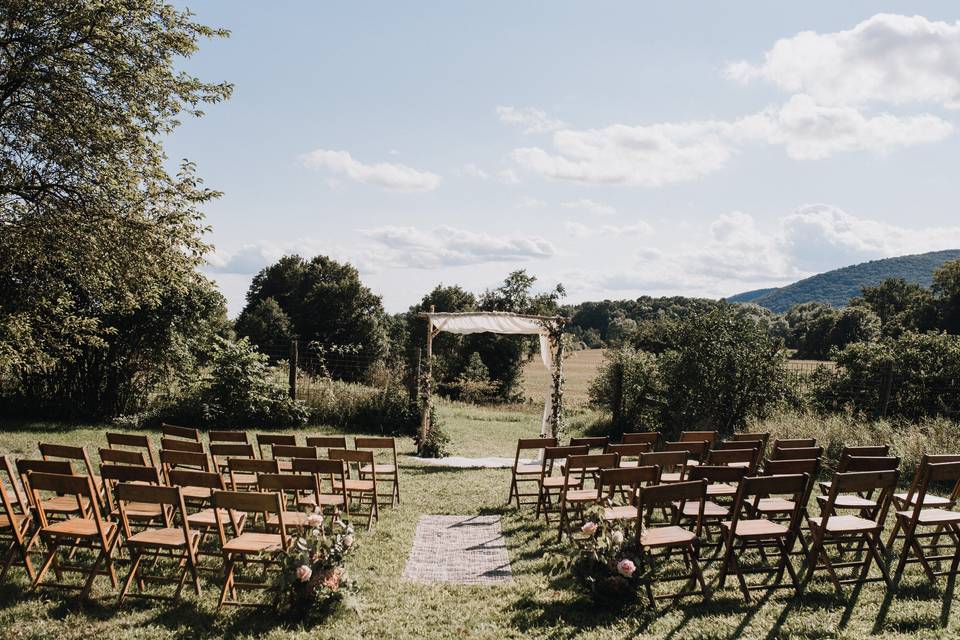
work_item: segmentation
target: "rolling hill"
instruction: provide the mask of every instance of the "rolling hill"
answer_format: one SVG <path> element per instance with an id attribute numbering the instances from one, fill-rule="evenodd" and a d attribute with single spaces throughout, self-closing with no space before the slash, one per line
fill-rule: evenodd
<path id="1" fill-rule="evenodd" d="M 851 298 L 859 295 L 862 287 L 876 285 L 888 278 L 902 278 L 907 281 L 927 286 L 931 284 L 933 271 L 945 262 L 960 259 L 960 250 L 944 250 L 871 261 L 822 273 L 780 288 L 762 289 L 742 293 L 726 298 L 730 302 L 748 302 L 757 304 L 778 313 L 782 313 L 797 304 L 812 301 L 824 302 L 836 307 L 846 306 Z"/>

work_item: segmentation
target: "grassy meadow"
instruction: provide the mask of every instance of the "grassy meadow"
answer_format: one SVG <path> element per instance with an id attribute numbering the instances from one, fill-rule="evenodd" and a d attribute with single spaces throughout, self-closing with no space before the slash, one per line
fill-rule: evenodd
<path id="1" fill-rule="evenodd" d="M 567 543 L 556 543 L 556 530 L 532 518 L 532 512 L 504 506 L 509 476 L 508 470 L 457 470 L 419 466 L 408 458 L 414 451 L 412 440 L 400 440 L 403 505 L 385 510 L 372 532 L 361 531 L 349 568 L 361 586 L 359 611 L 309 629 L 284 627 L 255 609 L 230 609 L 219 615 L 215 610 L 220 576 L 206 573 L 200 599 L 188 593 L 177 606 L 130 599 L 118 608 L 106 578 L 98 578 L 93 602 L 84 604 L 52 589 L 26 594 L 24 574 L 16 570 L 0 587 L 0 638 L 57 638 L 61 640 L 97 637 L 166 638 L 494 638 L 717 638 L 955 638 L 960 621 L 952 592 L 943 585 L 927 586 L 918 566 L 911 565 L 895 597 L 875 583 L 839 598 L 825 579 L 815 579 L 801 600 L 790 591 L 757 592 L 755 604 L 744 604 L 732 581 L 709 602 L 691 600 L 653 612 L 642 604 L 608 612 L 597 608 L 552 573 L 558 555 L 567 549 Z M 418 519 L 421 514 L 500 514 L 513 570 L 513 582 L 493 586 L 466 586 L 408 583 L 401 578 Z M 517 437 L 537 435 L 539 415 L 533 411 L 482 409 L 441 403 L 439 409 L 452 440 L 453 453 L 461 455 L 510 455 Z M 81 426 L 67 430 L 59 424 L 3 424 L 0 449 L 16 456 L 36 455 L 36 443 L 41 440 L 86 444 L 93 454 L 103 443 L 103 426 Z M 707 567 L 707 577 L 716 587 L 716 563 Z"/>

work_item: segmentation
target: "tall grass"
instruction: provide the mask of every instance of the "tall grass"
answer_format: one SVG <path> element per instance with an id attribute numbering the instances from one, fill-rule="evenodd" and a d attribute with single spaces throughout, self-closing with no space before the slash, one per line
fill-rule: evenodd
<path id="1" fill-rule="evenodd" d="M 770 441 L 780 438 L 816 438 L 818 445 L 824 446 L 824 463 L 827 468 L 836 468 L 843 445 L 890 444 L 890 454 L 901 459 L 900 468 L 903 480 L 908 481 L 915 473 L 923 454 L 955 453 L 960 451 L 960 424 L 943 418 L 928 418 L 915 423 L 891 420 L 866 421 L 850 413 L 838 413 L 823 415 L 813 413 L 783 410 L 766 418 L 752 421 L 748 426 L 748 432 L 770 432 Z"/>

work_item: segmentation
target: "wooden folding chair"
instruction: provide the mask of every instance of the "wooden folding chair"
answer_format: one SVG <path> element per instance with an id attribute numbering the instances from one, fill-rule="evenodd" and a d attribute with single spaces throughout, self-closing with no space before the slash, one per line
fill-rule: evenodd
<path id="1" fill-rule="evenodd" d="M 763 455 L 765 455 L 766 448 L 769 441 L 770 432 L 741 432 L 732 434 L 728 439 L 728 441 L 735 442 L 739 441 L 748 442 L 760 442 Z"/>
<path id="2" fill-rule="evenodd" d="M 396 444 L 396 439 L 392 437 L 365 437 L 357 436 L 354 441 L 355 450 L 371 450 L 376 458 L 377 451 L 387 451 L 387 462 L 375 462 L 377 475 L 382 484 L 385 480 L 392 485 L 390 505 L 400 504 L 399 471 Z M 362 467 L 360 471 L 360 477 L 364 478 L 370 474 L 372 468 Z"/>
<path id="3" fill-rule="evenodd" d="M 253 460 L 257 459 L 254 445 L 247 443 L 225 443 L 211 442 L 210 447 L 210 452 L 214 467 L 221 475 L 231 472 L 228 460 L 239 459 Z M 250 490 L 257 485 L 257 477 L 244 473 L 230 473 L 229 489 L 235 491 Z"/>
<path id="4" fill-rule="evenodd" d="M 681 482 L 686 480 L 688 453 L 685 449 L 680 451 L 659 451 L 641 454 L 640 459 L 640 465 L 645 466 L 657 466 L 661 469 L 660 482 L 665 483 Z"/>
<path id="5" fill-rule="evenodd" d="M 559 494 L 567 485 L 566 475 L 553 476 L 554 466 L 560 467 L 561 473 L 563 461 L 570 455 L 588 455 L 590 448 L 586 445 L 580 446 L 561 446 L 544 448 L 541 462 L 538 489 L 538 499 L 535 517 L 539 518 L 542 511 L 546 522 L 550 525 L 549 514 L 556 509 L 554 505 L 554 493 L 559 499 Z"/>
<path id="6" fill-rule="evenodd" d="M 205 472 L 212 472 L 213 468 L 210 459 L 206 453 L 200 453 L 185 451 L 161 449 L 159 453 L 163 474 L 166 479 L 167 484 L 171 484 L 171 475 L 174 470 L 185 470 Z M 197 505 L 202 506 L 208 503 L 212 489 L 204 487 L 184 486 L 181 491 L 188 505 Z"/>
<path id="7" fill-rule="evenodd" d="M 226 459 L 228 472 L 225 476 L 229 489 L 235 491 L 254 491 L 257 486 L 257 476 L 262 473 L 280 473 L 279 461 L 275 459 L 263 460 L 252 458 L 237 458 L 231 457 Z"/>
<path id="8" fill-rule="evenodd" d="M 660 432 L 638 432 L 624 433 L 621 439 L 621 444 L 646 444 L 650 445 L 651 451 L 655 450 L 660 440 Z"/>
<path id="9" fill-rule="evenodd" d="M 914 490 L 913 486 L 905 501 L 913 507 L 895 512 L 897 526 L 904 530 L 904 541 L 896 571 L 897 581 L 902 574 L 907 562 L 920 562 L 929 581 L 934 584 L 938 575 L 956 576 L 960 567 L 960 513 L 952 510 L 953 503 L 946 507 L 926 507 L 928 492 L 932 484 L 951 485 L 951 496 L 955 503 L 960 484 L 960 461 L 955 460 L 946 462 L 927 462 L 923 467 L 923 476 Z M 954 549 L 952 554 L 938 554 L 943 545 L 938 543 L 945 530 L 952 542 Z M 950 570 L 934 570 L 930 563 L 944 561 L 951 560 Z M 933 537 L 933 545 L 925 548 L 921 541 Z M 926 527 L 935 527 L 933 532 L 923 532 Z M 931 551 L 937 555 L 928 556 L 924 551 Z"/>
<path id="10" fill-rule="evenodd" d="M 319 449 L 347 449 L 348 447 L 346 436 L 307 436 L 305 440 L 306 446 L 315 447 Z"/>
<path id="11" fill-rule="evenodd" d="M 808 556 L 808 568 L 803 584 L 808 584 L 821 560 L 838 594 L 843 594 L 842 584 L 876 581 L 868 577 L 871 559 L 875 561 L 887 586 L 892 584 L 883 558 L 884 552 L 880 534 L 899 476 L 897 469 L 887 471 L 837 473 L 834 477 L 827 500 L 821 506 L 821 516 L 807 518 L 811 536 L 811 547 Z M 841 494 L 862 493 L 878 493 L 874 507 L 864 510 L 858 515 L 834 515 L 836 500 Z M 855 541 L 866 545 L 869 551 L 864 561 L 831 561 L 825 546 L 832 544 L 842 549 L 843 545 Z M 859 575 L 841 580 L 835 570 L 846 567 L 859 568 Z"/>
<path id="12" fill-rule="evenodd" d="M 21 493 L 16 473 L 8 456 L 0 456 L 0 474 L 6 474 L 6 479 L 0 477 L 0 528 L 0 544 L 6 551 L 3 557 L 3 567 L 0 571 L 0 583 L 4 580 L 11 566 L 15 564 L 23 566 L 31 582 L 36 574 L 28 553 L 29 536 L 33 522 L 28 502 Z"/>
<path id="13" fill-rule="evenodd" d="M 790 552 L 799 533 L 800 516 L 802 512 L 803 497 L 810 483 L 807 474 L 745 477 L 742 481 L 733 506 L 730 520 L 721 522 L 725 551 L 719 578 L 720 588 L 724 586 L 728 572 L 732 569 L 738 579 L 745 601 L 751 601 L 750 590 L 780 588 L 785 570 L 789 574 L 791 587 L 799 593 L 800 587 L 797 575 L 789 559 Z M 786 495 L 794 507 L 785 522 L 779 522 L 759 516 L 757 506 L 760 500 L 769 498 L 773 495 Z M 750 569 L 741 568 L 739 556 L 751 547 L 758 547 L 766 564 L 766 553 L 762 551 L 770 542 L 774 545 L 779 554 L 779 561 L 774 568 L 767 566 Z M 766 573 L 775 575 L 774 583 L 747 585 L 745 573 Z"/>
<path id="14" fill-rule="evenodd" d="M 271 458 L 278 462 L 281 471 L 288 472 L 292 469 L 292 460 L 295 458 L 319 458 L 319 453 L 316 447 L 308 444 L 307 446 L 287 445 L 276 444 L 271 447 Z"/>
<path id="15" fill-rule="evenodd" d="M 674 504 L 680 523 L 695 518 L 700 518 L 709 540 L 711 528 L 719 528 L 720 523 L 729 517 L 732 501 L 722 505 L 718 500 L 723 499 L 732 500 L 740 489 L 740 485 L 748 470 L 744 467 L 700 465 L 689 469 L 688 476 L 689 480 L 703 480 L 707 482 L 706 499 L 701 511 L 695 511 L 700 505 L 694 505 L 688 502 L 684 504 L 678 503 Z M 713 545 L 718 549 L 723 544 L 721 535 Z"/>
<path id="16" fill-rule="evenodd" d="M 710 442 L 706 440 L 688 440 L 684 441 L 665 442 L 661 451 L 683 451 L 687 452 L 688 459 L 686 464 L 689 467 L 695 466 L 702 463 L 710 446 Z"/>
<path id="17" fill-rule="evenodd" d="M 898 457 L 888 456 L 874 456 L 868 457 L 849 456 L 841 458 L 837 473 L 856 472 L 885 471 L 898 469 L 900 461 Z M 842 509 L 851 510 L 871 510 L 877 505 L 872 496 L 872 492 L 861 492 L 854 494 L 843 494 L 838 495 L 833 506 L 834 510 L 831 515 Z M 818 483 L 824 494 L 830 493 L 831 481 Z M 816 498 L 821 507 L 827 502 L 827 495 L 821 495 Z"/>
<path id="18" fill-rule="evenodd" d="M 49 569 L 53 567 L 58 582 L 48 585 L 64 588 L 78 588 L 62 582 L 63 571 L 79 572 L 87 577 L 81 588 L 80 599 L 87 599 L 97 575 L 108 575 L 114 588 L 118 588 L 119 584 L 114 565 L 113 552 L 119 537 L 120 528 L 118 524 L 105 519 L 101 515 L 97 493 L 89 476 L 65 475 L 28 471 L 28 485 L 33 498 L 31 502 L 37 506 L 38 529 L 33 540 L 39 539 L 45 544 L 47 552 L 32 584 L 31 591 L 41 585 Z M 51 522 L 41 495 L 43 491 L 56 493 L 77 503 L 77 512 L 86 513 L 86 517 L 73 517 Z M 72 552 L 79 548 L 86 548 L 98 553 L 92 566 L 84 567 L 59 562 L 57 553 L 65 546 Z"/>
<path id="19" fill-rule="evenodd" d="M 638 513 L 645 513 L 655 508 L 670 508 L 678 502 L 682 512 L 690 502 L 694 508 L 689 510 L 699 515 L 691 519 L 693 530 L 678 525 L 676 521 L 669 525 L 650 527 L 643 517 L 636 518 L 636 538 L 641 557 L 650 566 L 651 576 L 644 585 L 652 607 L 656 608 L 656 599 L 685 597 L 692 595 L 709 596 L 699 562 L 699 537 L 702 526 L 703 512 L 706 495 L 706 480 L 693 481 L 642 487 L 638 488 Z M 657 573 L 653 552 L 656 548 L 666 550 L 667 560 L 675 549 L 680 551 L 690 572 L 678 577 L 653 576 Z M 688 588 L 672 594 L 655 596 L 652 589 L 653 580 L 660 582 L 686 580 Z M 700 591 L 690 591 L 698 582 Z"/>
<path id="20" fill-rule="evenodd" d="M 135 466 L 151 466 L 143 452 L 130 450 L 106 448 L 100 448 L 98 452 L 101 463 L 108 463 Z"/>
<path id="21" fill-rule="evenodd" d="M 346 486 L 347 472 L 346 463 L 342 460 L 303 458 L 293 458 L 292 463 L 292 472 L 297 473 L 314 475 L 318 484 L 320 493 L 314 496 L 308 495 L 299 497 L 299 505 L 314 508 L 319 507 L 322 513 L 325 507 L 333 507 L 332 517 L 336 519 L 342 507 L 345 515 L 349 517 L 349 502 Z M 329 492 L 325 489 L 329 485 Z"/>
<path id="22" fill-rule="evenodd" d="M 920 485 L 925 476 L 927 465 L 954 462 L 960 462 L 960 454 L 924 454 L 918 467 L 908 492 L 893 493 L 893 508 L 897 511 L 904 511 L 912 509 L 917 504 L 921 504 L 925 508 L 952 509 L 960 499 L 960 483 L 954 486 L 947 496 L 938 495 L 929 491 L 925 492 L 922 501 L 918 503 Z M 897 519 L 887 542 L 887 547 L 891 549 L 900 529 L 900 523 Z"/>
<path id="23" fill-rule="evenodd" d="M 640 487 L 659 484 L 660 468 L 656 466 L 638 466 L 601 469 L 598 484 L 598 498 L 604 505 L 603 518 L 607 521 L 632 521 L 640 516 L 637 499 Z"/>
<path id="24" fill-rule="evenodd" d="M 533 501 L 521 503 L 521 498 L 530 498 L 535 497 L 539 500 L 539 483 L 541 475 L 541 464 L 535 463 L 546 447 L 556 447 L 558 443 L 556 438 L 523 438 L 518 439 L 514 462 L 511 471 L 511 482 L 507 502 L 508 506 L 515 498 L 518 510 L 524 504 L 533 504 Z M 521 493 L 521 483 L 538 483 L 538 491 L 534 493 Z M 535 451 L 536 455 L 532 458 L 521 461 L 521 453 Z"/>
<path id="25" fill-rule="evenodd" d="M 181 494 L 185 496 L 188 491 L 195 495 L 206 492 L 208 501 L 213 491 L 226 491 L 226 483 L 222 475 L 215 472 L 175 468 L 169 470 L 168 483 L 172 486 L 180 488 Z M 185 500 L 185 504 L 188 508 L 187 519 L 192 530 L 200 533 L 197 556 L 221 556 L 219 549 L 216 553 L 204 551 L 203 544 L 210 533 L 215 533 L 217 529 L 216 520 L 213 507 L 204 507 L 202 503 L 195 511 L 190 512 L 191 505 Z M 246 521 L 246 513 L 236 513 L 223 510 L 220 517 L 231 520 L 232 531 L 242 532 Z"/>
<path id="26" fill-rule="evenodd" d="M 145 452 L 151 466 L 159 466 L 158 462 L 148 436 L 137 434 L 106 432 L 106 438 L 109 448 L 113 450 L 124 450 L 116 448 L 121 447 L 142 452 Z"/>
<path id="27" fill-rule="evenodd" d="M 128 595 L 145 598 L 178 600 L 190 571 L 197 596 L 201 594 L 197 556 L 201 537 L 200 533 L 191 529 L 183 497 L 178 487 L 172 487 L 122 482 L 116 485 L 113 490 L 119 509 L 119 516 L 125 536 L 124 547 L 130 552 L 131 566 L 118 598 L 118 605 Z M 168 555 L 177 569 L 176 576 L 147 575 L 144 570 L 144 558 L 158 560 L 164 553 Z M 164 514 L 159 526 L 150 526 L 134 534 L 129 520 L 144 510 L 148 505 L 152 511 Z M 159 594 L 144 593 L 146 582 L 171 583 L 178 585 L 172 599 Z M 129 595 L 129 590 L 135 580 L 138 586 L 138 592 Z M 174 518 L 178 521 L 178 525 L 174 526 Z"/>
<path id="28" fill-rule="evenodd" d="M 889 452 L 889 445 L 846 446 L 842 447 L 835 472 L 885 470 L 896 467 L 885 466 L 882 462 L 877 465 L 871 464 L 872 460 L 861 460 L 865 458 L 876 459 L 885 458 L 890 459 Z M 822 493 L 826 494 L 829 490 L 830 481 L 824 481 L 819 483 Z M 854 462 L 854 468 L 850 468 L 851 458 L 862 459 Z M 858 464 L 864 468 L 856 468 Z"/>
<path id="29" fill-rule="evenodd" d="M 743 467 L 747 469 L 747 474 L 750 475 L 755 472 L 759 462 L 758 458 L 759 452 L 759 447 L 755 446 L 750 448 L 732 448 L 712 449 L 708 451 L 704 464 L 714 466 L 726 466 Z M 752 443 L 738 442 L 734 444 L 744 447 Z"/>
<path id="30" fill-rule="evenodd" d="M 240 581 L 236 579 L 237 568 L 255 561 L 266 566 L 280 563 L 276 556 L 289 548 L 291 541 L 286 532 L 282 499 L 279 493 L 214 491 L 211 497 L 225 570 L 225 579 L 218 605 L 218 611 L 226 604 L 243 605 L 237 596 L 240 589 L 269 589 L 269 583 Z M 220 515 L 225 512 L 230 513 L 242 512 L 248 516 L 247 521 L 252 522 L 250 515 L 263 514 L 265 521 L 271 514 L 277 517 L 276 532 L 257 532 L 246 529 L 241 532 L 232 527 L 239 518 L 233 517 L 226 519 Z M 231 527 L 231 534 L 228 538 L 226 525 Z M 256 606 L 264 606 L 258 603 L 246 603 Z M 254 556 L 253 561 L 248 558 Z"/>
<path id="31" fill-rule="evenodd" d="M 678 440 L 680 442 L 706 442 L 706 445 L 703 449 L 703 453 L 697 462 L 702 462 L 704 453 L 712 447 L 717 440 L 719 433 L 715 430 L 701 430 L 699 431 L 681 431 Z"/>
<path id="32" fill-rule="evenodd" d="M 265 434 L 257 433 L 256 439 L 259 457 L 261 459 L 270 459 L 272 456 L 272 447 L 276 445 L 297 446 L 297 440 L 296 434 Z M 281 471 L 286 472 L 290 470 L 289 464 L 281 465 Z"/>
<path id="33" fill-rule="evenodd" d="M 46 513 L 48 518 L 59 519 L 73 516 L 86 517 L 91 506 L 83 499 L 77 501 L 74 496 L 66 495 L 57 495 L 46 498 L 33 492 L 29 483 L 29 476 L 31 472 L 43 473 L 59 475 L 74 475 L 74 470 L 70 462 L 65 460 L 35 460 L 21 459 L 16 461 L 16 469 L 26 493 L 30 507 L 35 511 L 42 507 Z M 42 500 L 42 504 L 35 502 L 36 497 Z"/>
<path id="34" fill-rule="evenodd" d="M 802 554 L 806 556 L 808 549 L 807 541 L 804 533 L 804 524 L 808 515 L 807 506 L 821 467 L 821 458 L 802 460 L 781 460 L 775 461 L 767 459 L 764 463 L 763 474 L 767 476 L 772 476 L 806 474 L 808 478 L 808 483 L 799 505 L 800 511 L 797 529 Z M 746 505 L 752 515 L 761 516 L 777 522 L 787 522 L 797 507 L 795 501 L 783 496 L 768 496 Z"/>
<path id="35" fill-rule="evenodd" d="M 198 441 L 177 439 L 173 438 L 163 437 L 161 440 L 161 450 L 177 451 L 204 454 L 206 453 L 206 447 L 202 442 Z"/>
<path id="36" fill-rule="evenodd" d="M 816 447 L 817 443 L 815 438 L 793 438 L 791 439 L 775 439 L 773 445 L 773 449 L 785 449 L 808 448 Z"/>
<path id="37" fill-rule="evenodd" d="M 81 463 L 80 475 L 89 475 L 92 480 L 100 498 L 102 499 L 103 495 L 102 481 L 95 471 L 85 447 L 39 442 L 38 447 L 43 460 L 63 460 Z"/>
<path id="38" fill-rule="evenodd" d="M 618 454 L 618 467 L 635 467 L 640 465 L 640 455 L 651 452 L 651 445 L 647 443 L 634 443 L 630 444 L 608 444 L 603 453 L 614 454 Z"/>
<path id="39" fill-rule="evenodd" d="M 609 436 L 597 436 L 593 437 L 572 437 L 570 440 L 569 446 L 586 446 L 591 450 L 598 449 L 602 451 L 609 443 Z"/>
<path id="40" fill-rule="evenodd" d="M 226 443 L 249 444 L 249 438 L 247 432 L 236 430 L 212 430 L 207 433 L 209 443 Z"/>
<path id="41" fill-rule="evenodd" d="M 313 474 L 280 473 L 276 474 L 263 473 L 258 475 L 258 487 L 261 492 L 275 492 L 281 495 L 284 508 L 283 521 L 288 530 L 304 530 L 310 526 L 308 522 L 313 510 L 308 507 L 304 509 L 304 504 L 301 499 L 307 497 L 312 498 L 315 505 L 319 500 L 321 493 L 319 480 L 317 476 Z M 266 523 L 269 528 L 279 527 L 279 515 L 268 515 Z"/>
<path id="42" fill-rule="evenodd" d="M 818 446 L 806 447 L 780 448 L 775 443 L 771 451 L 770 460 L 805 460 L 822 458 L 823 453 L 823 447 Z"/>
<path id="43" fill-rule="evenodd" d="M 346 491 L 351 511 L 356 497 L 357 504 L 365 505 L 369 498 L 370 505 L 367 523 L 367 530 L 371 528 L 374 520 L 379 520 L 378 488 L 378 476 L 374 462 L 374 457 L 372 452 L 368 450 L 330 449 L 328 453 L 331 460 L 340 460 L 344 462 L 347 468 L 347 476 L 342 485 Z M 372 471 L 363 478 L 358 471 L 367 465 Z M 340 488 L 335 480 L 333 490 Z M 354 468 L 357 472 L 357 479 L 353 478 Z"/>
<path id="44" fill-rule="evenodd" d="M 147 466 L 137 466 L 107 463 L 101 465 L 101 476 L 103 480 L 105 499 L 105 517 L 115 520 L 119 520 L 119 504 L 115 489 L 121 483 L 135 483 L 158 486 L 162 484 L 160 473 L 155 467 Z M 139 526 L 146 526 L 159 520 L 168 521 L 170 513 L 162 510 L 162 504 L 150 501 L 142 504 L 131 502 L 126 505 L 126 514 L 128 521 L 132 521 Z M 125 532 L 129 531 L 129 527 L 125 525 Z M 168 510 L 173 508 L 168 505 Z"/>
<path id="45" fill-rule="evenodd" d="M 597 470 L 616 468 L 618 461 L 618 454 L 613 453 L 605 454 L 571 455 L 566 458 L 563 485 L 560 491 L 559 502 L 560 516 L 558 530 L 558 543 L 562 538 L 564 531 L 573 540 L 573 533 L 569 528 L 570 516 L 569 511 L 576 510 L 581 518 L 584 506 L 599 503 L 602 498 L 598 483 L 592 488 L 586 488 L 586 476 L 596 477 Z"/>
<path id="46" fill-rule="evenodd" d="M 161 435 L 165 438 L 188 440 L 196 442 L 201 442 L 201 438 L 199 430 L 195 428 L 184 427 L 165 423 L 161 423 Z"/>

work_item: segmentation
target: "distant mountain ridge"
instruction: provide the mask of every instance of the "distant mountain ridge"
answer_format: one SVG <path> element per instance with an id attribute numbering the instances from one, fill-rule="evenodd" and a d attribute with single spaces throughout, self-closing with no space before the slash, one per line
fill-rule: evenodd
<path id="1" fill-rule="evenodd" d="M 754 303 L 778 313 L 784 312 L 794 305 L 812 301 L 823 302 L 836 307 L 845 307 L 851 298 L 858 296 L 864 286 L 874 286 L 889 278 L 901 278 L 909 282 L 928 286 L 932 283 L 932 272 L 946 262 L 960 259 L 960 249 L 954 249 L 908 255 L 871 261 L 849 266 L 818 274 L 783 287 L 762 289 L 745 292 L 725 298 L 730 302 Z"/>

